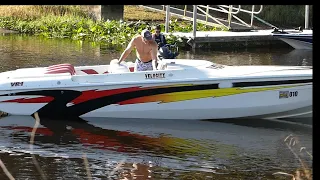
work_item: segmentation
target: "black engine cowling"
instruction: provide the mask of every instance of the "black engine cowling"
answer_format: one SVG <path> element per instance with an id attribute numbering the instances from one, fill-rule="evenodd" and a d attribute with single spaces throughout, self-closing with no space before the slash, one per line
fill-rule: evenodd
<path id="1" fill-rule="evenodd" d="M 170 47 L 175 47 L 172 45 L 164 45 L 166 46 L 159 47 L 158 54 L 159 57 L 165 59 L 174 59 L 180 54 L 177 52 L 172 52 L 174 51 L 170 50 Z"/>

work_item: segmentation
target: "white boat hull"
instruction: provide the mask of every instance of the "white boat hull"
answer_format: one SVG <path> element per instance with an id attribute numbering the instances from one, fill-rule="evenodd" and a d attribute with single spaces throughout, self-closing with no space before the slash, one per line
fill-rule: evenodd
<path id="1" fill-rule="evenodd" d="M 313 31 L 311 30 L 305 30 L 301 32 L 299 31 L 292 31 L 288 30 L 281 33 L 273 33 L 272 35 L 278 38 L 291 46 L 296 49 L 301 49 L 312 50 L 313 48 Z"/>
<path id="2" fill-rule="evenodd" d="M 212 67 L 212 62 L 200 61 L 201 67 L 194 71 L 190 69 L 162 70 L 150 72 L 118 73 L 103 75 L 81 75 L 80 70 L 87 67 L 75 67 L 79 75 L 70 75 L 49 76 L 45 79 L 22 77 L 18 79 L 16 72 L 11 72 L 2 73 L 2 77 L 6 77 L 11 73 L 11 80 L 1 84 L 0 97 L 0 110 L 13 115 L 31 115 L 37 111 L 41 116 L 61 117 L 69 117 L 73 116 L 82 117 L 132 118 L 149 119 L 185 119 L 191 120 L 253 117 L 270 118 L 292 118 L 312 112 L 312 69 L 305 67 L 249 66 L 238 67 L 226 66 L 222 67 L 216 66 Z M 183 60 L 176 60 L 182 65 L 187 65 L 195 61 Z M 22 84 L 12 83 L 13 82 L 23 82 Z M 161 78 L 162 73 L 167 75 Z M 95 70 L 99 71 L 98 65 Z M 150 78 L 146 74 L 151 74 Z"/>
<path id="3" fill-rule="evenodd" d="M 291 46 L 296 49 L 303 49 L 312 50 L 313 48 L 313 44 L 309 42 L 306 42 L 298 40 L 285 38 L 278 38 L 285 42 Z"/>
<path id="4" fill-rule="evenodd" d="M 279 94 L 279 90 L 269 90 L 261 92 L 252 92 L 215 98 L 213 93 L 212 97 L 189 100 L 184 100 L 177 102 L 162 103 L 161 98 L 158 101 L 124 105 L 113 104 L 96 109 L 79 116 L 82 117 L 99 117 L 122 118 L 139 118 L 152 119 L 161 117 L 161 119 L 214 119 L 233 118 L 259 116 L 262 118 L 294 118 L 301 115 L 312 114 L 312 104 L 309 104 L 313 97 L 308 94 L 312 94 L 312 85 L 308 85 L 304 87 L 288 88 L 280 88 L 284 91 L 299 91 L 299 97 L 294 100 L 277 100 Z M 13 115 L 30 115 L 45 106 L 45 103 L 31 103 L 27 105 L 18 103 L 1 103 L 0 107 L 2 111 L 6 112 Z M 306 107 L 309 107 L 304 111 L 296 113 L 296 110 Z M 51 116 L 55 116 L 54 111 L 53 111 Z"/>
<path id="5" fill-rule="evenodd" d="M 159 101 L 147 103 L 143 103 L 124 105 L 113 105 L 101 108 L 83 115 L 81 117 L 101 117 L 124 118 L 140 118 L 151 119 L 161 117 L 161 119 L 212 119 L 235 118 L 256 116 L 267 117 L 272 117 L 276 113 L 283 112 L 287 112 L 287 114 L 281 114 L 281 116 L 289 117 L 295 114 L 295 110 L 302 108 L 306 106 L 310 106 L 310 101 L 312 101 L 312 86 L 307 84 L 306 86 L 290 88 L 283 88 L 272 90 L 263 90 L 259 92 L 253 92 L 241 93 L 233 95 L 227 95 L 220 97 L 214 97 L 214 94 L 219 92 L 212 91 L 212 96 L 208 98 L 204 98 L 167 103 Z M 279 90 L 284 91 L 299 91 L 299 97 L 294 100 L 290 99 L 284 100 L 279 99 Z M 228 89 L 224 89 L 221 93 L 227 93 L 228 91 L 232 91 L 232 88 Z M 307 109 L 306 112 L 310 112 L 311 109 Z M 198 94 L 202 92 L 194 92 Z"/>

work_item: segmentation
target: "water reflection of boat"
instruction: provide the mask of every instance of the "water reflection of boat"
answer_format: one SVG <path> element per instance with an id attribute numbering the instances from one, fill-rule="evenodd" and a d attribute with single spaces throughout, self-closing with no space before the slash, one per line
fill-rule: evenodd
<path id="1" fill-rule="evenodd" d="M 301 31 L 295 30 L 288 30 L 284 31 L 275 31 L 271 34 L 275 37 L 276 37 L 285 42 L 291 46 L 296 49 L 312 49 L 313 45 L 313 30 L 305 30 Z"/>
<path id="2" fill-rule="evenodd" d="M 71 146 L 74 144 L 82 144 L 97 149 L 102 149 L 123 152 L 137 152 L 139 151 L 175 154 L 202 153 L 206 152 L 206 146 L 210 146 L 214 144 L 218 147 L 224 148 L 230 145 L 236 145 L 244 148 L 249 146 L 248 141 L 259 141 L 264 134 L 272 142 L 271 138 L 279 138 L 283 136 L 283 132 L 278 130 L 286 131 L 309 132 L 310 129 L 307 127 L 265 120 L 261 121 L 253 120 L 244 120 L 240 122 L 235 119 L 226 120 L 227 124 L 219 120 L 201 121 L 166 120 L 156 119 L 152 121 L 142 119 L 122 119 L 88 118 L 83 119 L 79 118 L 71 120 L 41 118 L 41 125 L 35 132 L 44 136 L 37 136 L 36 141 L 39 143 L 68 144 Z M 0 128 L 10 130 L 15 130 L 18 132 L 31 132 L 35 121 L 31 116 L 10 116 L 0 119 Z M 30 136 L 25 136 L 25 141 L 28 142 Z M 245 123 L 254 121 L 257 123 Z M 256 138 L 258 133 L 260 138 Z M 242 139 L 238 139 L 241 135 Z M 22 138 L 24 136 L 17 136 Z"/>
<path id="3" fill-rule="evenodd" d="M 108 127 L 108 123 L 98 124 L 92 124 L 80 118 L 70 120 L 41 118 L 41 125 L 36 130 L 36 144 L 41 146 L 41 144 L 63 145 L 67 144 L 74 152 L 74 148 L 79 148 L 78 144 L 95 149 L 114 151 L 125 153 L 136 153 L 141 152 L 148 153 L 159 153 L 163 155 L 171 155 L 180 156 L 180 155 L 208 153 L 209 152 L 206 148 L 206 142 L 199 142 L 199 134 L 202 129 L 194 129 L 192 136 L 183 130 L 175 130 L 187 136 L 182 136 L 175 134 L 170 134 L 170 131 L 165 131 L 159 132 L 157 128 L 151 129 L 148 127 L 150 123 L 145 126 L 141 126 L 145 131 L 136 130 L 134 127 L 127 130 L 128 126 L 124 125 L 122 130 L 112 126 L 112 122 L 119 121 L 116 119 L 110 120 L 110 127 Z M 1 119 L 0 122 L 0 128 L 2 133 L 9 131 L 9 136 L 14 136 L 14 140 L 21 140 L 28 143 L 30 138 L 29 133 L 32 132 L 35 121 L 31 116 L 9 116 Z M 229 145 L 222 145 L 221 148 L 225 148 Z M 154 130 L 154 134 L 149 132 Z M 23 133 L 28 133 L 24 137 Z M 204 137 L 209 139 L 210 136 Z M 125 119 L 124 122 L 128 122 Z M 0 136 L 6 136 L 5 134 Z"/>
<path id="4" fill-rule="evenodd" d="M 280 65 L 286 65 L 305 66 L 312 66 L 313 64 L 313 51 L 311 50 L 295 49 L 285 54 L 281 54 L 277 55 L 275 54 L 272 56 L 273 64 Z"/>
<path id="5" fill-rule="evenodd" d="M 241 121 L 235 120 L 227 123 L 216 121 L 155 120 L 151 121 L 138 119 L 117 119 L 87 118 L 84 120 L 79 118 L 71 120 L 40 118 L 40 125 L 37 129 L 35 139 L 34 152 L 29 151 L 30 132 L 32 132 L 35 121 L 31 116 L 10 116 L 0 119 L 0 151 L 10 152 L 10 154 L 20 153 L 35 153 L 41 157 L 65 157 L 74 159 L 81 158 L 84 152 L 92 164 L 96 160 L 96 164 L 113 161 L 118 162 L 124 159 L 127 164 L 140 162 L 147 165 L 150 161 L 155 166 L 175 169 L 192 170 L 196 167 L 202 171 L 208 171 L 212 170 L 216 171 L 229 172 L 229 168 L 234 170 L 235 164 L 240 165 L 244 169 L 251 168 L 252 164 L 244 163 L 248 158 L 258 160 L 261 167 L 272 164 L 276 165 L 278 161 L 285 162 L 290 162 L 292 157 L 288 158 L 279 157 L 279 150 L 288 151 L 283 144 L 283 139 L 288 135 L 294 133 L 302 134 L 299 140 L 308 150 L 312 144 L 309 142 L 311 135 L 310 128 L 308 129 L 292 125 L 285 126 L 278 123 L 263 121 L 254 121 L 257 123 L 244 123 L 247 121 Z M 270 159 L 273 158 L 272 163 Z"/>
<path id="6" fill-rule="evenodd" d="M 37 111 L 43 117 L 70 117 L 74 116 L 79 117 L 137 118 L 144 119 L 189 119 L 193 120 L 250 117 L 273 118 L 292 117 L 303 114 L 311 114 L 312 110 L 312 67 L 292 66 L 228 66 L 216 64 L 205 60 L 180 60 L 164 60 L 166 68 L 162 70 L 139 72 L 129 72 L 134 63 L 120 65 L 113 63 L 107 65 L 74 67 L 70 64 L 56 65 L 48 67 L 19 69 L 14 71 L 0 73 L 0 110 L 15 115 L 30 115 Z"/>

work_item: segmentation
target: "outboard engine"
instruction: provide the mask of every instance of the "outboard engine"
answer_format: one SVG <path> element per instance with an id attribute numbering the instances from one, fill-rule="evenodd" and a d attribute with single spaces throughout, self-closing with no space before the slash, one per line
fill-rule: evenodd
<path id="1" fill-rule="evenodd" d="M 179 55 L 178 48 L 176 45 L 177 44 L 173 45 L 165 44 L 167 45 L 165 45 L 161 47 L 159 47 L 158 54 L 159 59 L 174 59 Z M 175 48 L 175 51 L 174 51 L 171 49 Z"/>

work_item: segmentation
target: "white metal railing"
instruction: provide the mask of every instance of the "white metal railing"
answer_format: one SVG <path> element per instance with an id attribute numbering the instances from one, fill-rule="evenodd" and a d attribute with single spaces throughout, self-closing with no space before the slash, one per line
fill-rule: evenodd
<path id="1" fill-rule="evenodd" d="M 201 11 L 206 17 L 206 21 L 207 21 L 209 17 L 220 25 L 227 26 L 222 23 L 216 18 L 210 15 L 209 10 L 209 9 L 213 10 L 217 10 L 220 12 L 227 13 L 228 15 L 228 24 L 227 28 L 230 29 L 232 17 L 236 18 L 239 21 L 244 25 L 248 27 L 252 27 L 254 14 L 259 14 L 262 10 L 264 5 L 260 5 L 260 9 L 256 13 L 255 8 L 253 4 L 251 11 L 246 10 L 241 8 L 240 4 L 239 6 L 238 4 L 238 8 L 235 8 L 231 5 L 227 6 L 228 5 L 218 5 L 219 9 L 213 8 L 208 5 L 204 6 L 205 5 L 193 5 L 193 38 L 197 37 L 196 36 L 197 16 L 198 15 L 197 10 Z M 246 23 L 238 17 L 233 14 L 236 14 L 240 12 L 244 12 L 252 14 L 251 15 L 251 23 L 250 25 Z M 170 6 L 168 4 L 166 7 L 166 23 L 165 25 L 166 33 L 168 33 L 169 29 Z M 184 12 L 184 16 L 186 16 L 186 11 L 187 9 L 185 4 Z M 200 8 L 206 8 L 206 12 L 202 9 Z M 237 9 L 237 11 L 232 11 L 235 9 Z M 224 9 L 224 8 L 228 8 L 229 10 Z"/>
<path id="2" fill-rule="evenodd" d="M 216 18 L 215 18 L 208 13 L 208 9 L 207 7 L 207 11 L 202 10 L 201 7 L 197 6 L 197 10 L 198 10 L 205 14 L 206 18 L 206 23 L 208 21 L 208 17 L 209 17 L 216 22 L 221 25 L 227 27 L 225 28 L 229 28 L 226 26 Z M 221 12 L 223 12 L 222 10 Z"/>
<path id="3" fill-rule="evenodd" d="M 168 32 L 169 22 L 171 15 L 177 16 L 183 19 L 192 21 L 196 20 L 198 22 L 203 23 L 208 25 L 226 27 L 224 28 L 230 29 L 231 23 L 239 26 L 252 27 L 255 15 L 259 14 L 263 9 L 263 5 L 260 5 L 260 8 L 257 12 L 253 4 L 251 10 L 247 10 L 241 7 L 241 5 L 193 5 L 193 12 L 187 10 L 187 5 L 185 5 L 183 9 L 181 8 L 170 7 L 170 5 L 159 5 L 159 9 L 152 7 L 141 5 L 147 8 L 158 11 L 162 11 L 166 10 L 166 26 L 165 31 Z M 247 23 L 236 15 L 241 12 L 243 12 L 251 15 L 251 22 Z M 227 14 L 227 20 L 215 17 L 209 13 L 215 11 Z M 232 21 L 233 18 L 238 21 Z M 198 13 L 194 14 L 195 10 Z M 210 17 L 210 22 L 208 21 Z M 169 12 L 172 10 L 173 12 Z"/>
<path id="4" fill-rule="evenodd" d="M 252 5 L 252 11 L 249 11 L 244 9 L 240 9 L 240 11 L 249 13 L 258 14 L 261 12 L 262 12 L 263 8 L 263 5 L 260 5 L 260 7 L 259 11 L 255 12 L 254 10 L 254 6 L 256 5 Z"/>
<path id="5" fill-rule="evenodd" d="M 213 18 L 209 13 L 209 10 L 212 10 L 228 14 L 228 27 L 229 29 L 232 21 L 232 17 L 233 17 L 238 20 L 241 24 L 248 27 L 252 27 L 253 23 L 253 18 L 255 14 L 259 14 L 261 11 L 262 13 L 263 5 L 260 5 L 260 7 L 259 11 L 255 11 L 255 5 L 252 5 L 252 7 L 251 11 L 247 10 L 241 8 L 241 5 L 237 5 L 239 6 L 236 8 L 232 5 L 217 5 L 219 9 L 208 6 L 210 5 L 203 6 L 205 5 L 197 5 L 197 9 L 199 10 L 206 15 L 206 22 L 208 17 L 212 18 L 215 21 L 217 21 L 217 18 Z M 250 14 L 251 14 L 251 21 L 250 25 L 245 22 L 234 14 L 238 14 L 240 12 L 244 12 Z M 206 11 L 205 11 L 200 8 L 206 8 Z M 237 10 L 235 11 L 232 10 Z"/>
<path id="6" fill-rule="evenodd" d="M 195 8 L 200 12 L 196 14 L 198 15 L 196 16 L 205 16 L 205 20 L 204 23 L 210 25 L 213 23 L 209 23 L 208 20 L 209 18 L 213 21 L 218 25 L 222 26 L 228 29 L 230 29 L 232 23 L 236 24 L 241 26 L 252 27 L 253 23 L 254 15 L 259 14 L 263 9 L 263 5 L 260 5 L 260 9 L 257 11 L 255 11 L 255 5 L 252 5 L 252 6 L 251 10 L 247 10 L 242 8 L 241 5 L 192 5 L 197 7 Z M 181 15 L 184 19 L 188 19 L 192 20 L 194 17 L 191 18 L 186 15 L 187 12 L 192 13 L 188 11 L 187 10 L 187 5 L 185 5 L 184 10 L 172 7 L 168 5 L 162 5 L 164 10 L 166 6 L 167 8 L 166 13 L 169 13 L 169 18 L 171 15 L 170 9 L 176 10 L 181 12 L 182 11 L 183 11 L 183 15 Z M 214 17 L 210 14 L 210 10 L 219 12 L 227 14 L 227 25 L 222 22 L 226 20 Z M 247 13 L 251 15 L 251 20 L 250 24 L 247 23 L 240 18 L 235 15 L 241 12 Z M 236 19 L 239 22 L 232 22 L 232 18 Z M 197 21 L 199 21 L 203 23 L 204 22 L 199 20 Z M 218 6 L 216 7 L 211 7 L 213 6 Z"/>
<path id="7" fill-rule="evenodd" d="M 207 9 L 208 10 L 212 10 L 221 12 L 225 12 L 223 10 L 212 7 L 209 6 L 211 5 L 205 5 L 207 6 L 201 5 L 197 5 L 198 7 L 202 7 Z M 232 8 L 232 10 L 235 9 L 237 9 L 237 11 L 233 12 L 230 13 L 235 14 L 236 14 L 240 12 L 241 6 L 242 5 L 238 5 L 238 8 Z M 220 6 L 226 6 L 224 5 L 217 5 Z"/>

